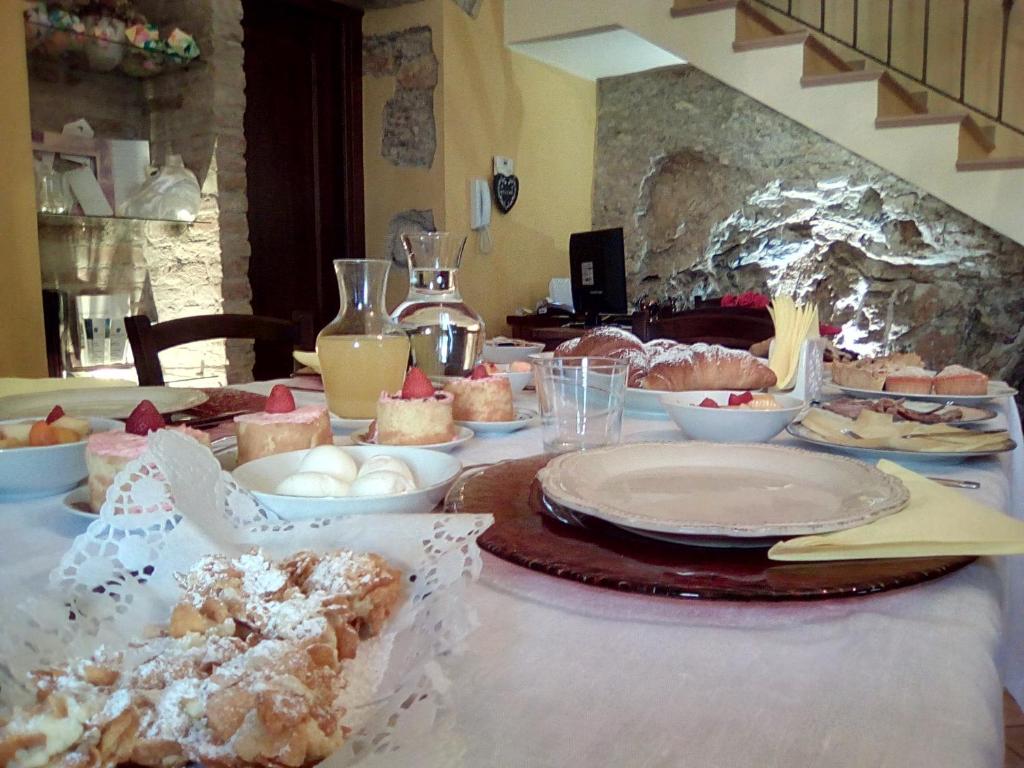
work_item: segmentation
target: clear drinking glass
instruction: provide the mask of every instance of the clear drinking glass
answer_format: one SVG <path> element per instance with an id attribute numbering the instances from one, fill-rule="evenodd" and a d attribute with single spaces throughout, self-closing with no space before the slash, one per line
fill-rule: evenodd
<path id="1" fill-rule="evenodd" d="M 594 357 L 565 357 L 534 360 L 535 378 L 541 414 L 544 451 L 557 453 L 594 448 L 617 443 L 620 441 L 628 367 L 628 363 L 608 358 Z"/>
<path id="2" fill-rule="evenodd" d="M 366 419 L 375 417 L 377 402 L 382 391 L 395 392 L 401 390 L 409 358 L 409 339 L 399 325 L 392 320 L 386 311 L 385 300 L 386 283 L 391 261 L 382 259 L 339 259 L 333 261 L 339 285 L 340 307 L 338 316 L 318 334 L 316 347 L 329 408 L 336 415 L 348 418 Z"/>
<path id="3" fill-rule="evenodd" d="M 481 358 L 485 336 L 483 319 L 464 302 L 458 287 L 458 274 L 466 238 L 456 238 L 446 231 L 403 234 L 401 238 L 408 259 L 409 291 L 405 300 L 393 311 L 392 316 L 408 334 L 412 352 L 412 362 L 431 377 L 468 375 Z"/>

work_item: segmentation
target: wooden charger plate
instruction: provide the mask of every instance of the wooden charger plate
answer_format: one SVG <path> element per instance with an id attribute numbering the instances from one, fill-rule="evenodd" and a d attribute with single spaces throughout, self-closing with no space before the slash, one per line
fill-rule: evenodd
<path id="1" fill-rule="evenodd" d="M 494 514 L 495 522 L 477 541 L 484 550 L 516 564 L 559 577 L 622 591 L 691 599 L 787 601 L 823 599 L 867 595 L 921 583 L 958 570 L 973 561 L 975 557 L 937 557 L 789 563 L 768 560 L 766 548 L 752 549 L 697 547 L 661 542 L 636 535 L 597 519 L 587 518 L 584 527 L 565 525 L 543 512 L 544 496 L 535 473 L 555 457 L 543 455 L 497 464 L 459 481 L 447 495 L 447 512 Z"/>

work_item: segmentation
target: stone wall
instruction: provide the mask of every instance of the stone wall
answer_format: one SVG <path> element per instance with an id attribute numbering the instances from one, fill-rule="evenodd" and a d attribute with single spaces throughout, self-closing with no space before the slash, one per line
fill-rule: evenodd
<path id="1" fill-rule="evenodd" d="M 1024 375 L 1024 296 L 1018 287 L 1024 274 L 1024 247 L 1000 235 L 908 183 L 693 68 L 685 66 L 600 81 L 592 216 L 594 227 L 624 227 L 630 299 L 674 299 L 683 307 L 699 298 L 746 290 L 790 293 L 818 303 L 823 318 L 843 327 L 839 345 L 867 353 L 913 347 L 932 365 L 961 362 L 1018 383 Z"/>

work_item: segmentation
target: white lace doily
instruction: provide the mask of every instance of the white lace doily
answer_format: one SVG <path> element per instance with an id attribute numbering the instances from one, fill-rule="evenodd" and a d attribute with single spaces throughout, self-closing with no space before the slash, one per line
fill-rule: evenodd
<path id="1" fill-rule="evenodd" d="M 281 522 L 223 472 L 209 450 L 183 435 L 163 430 L 150 436 L 147 452 L 117 476 L 99 516 L 74 542 L 50 577 L 49 586 L 14 609 L 6 609 L 0 647 L 4 673 L 1 702 L 7 706 L 26 699 L 28 671 L 92 653 L 101 646 L 116 650 L 142 635 L 149 626 L 165 623 L 179 592 L 173 574 L 187 570 L 201 556 L 212 553 L 239 554 L 257 545 L 273 557 L 284 557 L 303 549 L 324 552 L 339 548 L 377 552 L 402 569 L 406 579 L 406 598 L 380 636 L 361 644 L 356 658 L 346 663 L 349 698 L 344 722 L 354 730 L 344 749 L 327 762 L 333 766 L 349 765 L 369 754 L 391 752 L 430 731 L 447 683 L 438 658 L 457 649 L 476 621 L 462 597 L 467 581 L 478 576 L 482 564 L 475 540 L 493 520 L 487 515 L 361 515 L 297 522 Z"/>

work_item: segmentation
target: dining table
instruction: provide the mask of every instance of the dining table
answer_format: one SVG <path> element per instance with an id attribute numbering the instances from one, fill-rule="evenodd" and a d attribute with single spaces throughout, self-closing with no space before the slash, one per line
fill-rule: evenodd
<path id="1" fill-rule="evenodd" d="M 369 766 L 531 766 L 601 766 L 727 768 L 815 766 L 957 768 L 1002 766 L 1004 760 L 1002 694 L 1004 686 L 1019 702 L 1024 694 L 1024 564 L 1021 557 L 984 558 L 939 579 L 873 595 L 809 601 L 749 602 L 673 598 L 624 592 L 533 571 L 484 552 L 482 573 L 465 594 L 478 624 L 460 649 L 442 662 L 449 681 L 447 701 L 426 741 L 396 753 L 367 757 Z M 67 512 L 60 496 L 0 504 L 0 585 L 26 597 L 44 588 L 49 571 L 88 522 Z M 1024 447 L 1000 456 L 959 461 L 898 461 L 912 471 L 981 483 L 979 489 L 958 491 L 1013 516 L 1023 517 Z M 485 465 L 542 453 L 542 428 L 534 424 L 514 432 L 479 434 L 453 451 L 464 466 Z M 685 439 L 670 420 L 625 415 L 622 442 L 673 441 Z M 1006 426 L 1019 447 L 1024 445 L 1017 406 L 1008 398 L 997 402 L 997 424 Z M 297 405 L 324 403 L 322 392 L 295 389 Z M 264 394 L 283 380 L 233 386 Z M 518 407 L 537 409 L 536 395 L 528 391 L 516 395 Z M 784 432 L 774 444 L 800 445 Z"/>

